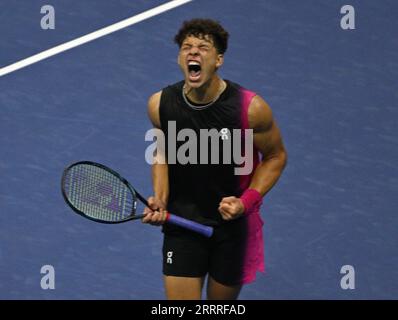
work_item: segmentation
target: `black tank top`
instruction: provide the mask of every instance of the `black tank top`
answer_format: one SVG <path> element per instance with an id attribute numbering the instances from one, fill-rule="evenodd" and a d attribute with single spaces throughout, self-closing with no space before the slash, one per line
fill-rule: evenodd
<path id="1" fill-rule="evenodd" d="M 169 190 L 168 210 L 172 213 L 203 224 L 216 226 L 224 221 L 218 211 L 218 207 L 222 197 L 233 196 L 239 197 L 244 190 L 249 186 L 251 177 L 259 161 L 257 150 L 253 146 L 253 154 L 249 155 L 253 162 L 253 169 L 248 175 L 235 175 L 235 168 L 242 167 L 234 161 L 234 157 L 230 155 L 230 163 L 225 163 L 228 156 L 224 155 L 224 150 L 222 146 L 223 138 L 231 139 L 231 146 L 235 146 L 237 138 L 242 142 L 242 137 L 233 134 L 233 129 L 248 129 L 247 111 L 251 100 L 256 94 L 226 79 L 227 87 L 215 102 L 208 106 L 196 106 L 189 102 L 183 94 L 184 80 L 163 89 L 160 102 L 160 114 L 161 128 L 166 138 L 166 154 L 168 154 Z M 200 139 L 202 129 L 218 131 L 219 147 L 211 151 L 210 139 Z M 192 163 L 184 164 L 170 156 L 170 152 L 176 151 L 187 156 L 195 154 L 186 150 L 188 140 L 192 143 L 190 151 L 195 150 L 197 154 L 190 159 Z M 177 141 L 176 136 L 183 128 L 196 133 L 196 149 L 194 140 L 185 137 L 183 141 Z M 218 163 L 211 163 L 212 152 L 218 152 Z M 201 143 L 207 144 L 208 153 L 207 157 L 200 147 Z M 173 226 L 165 225 L 163 231 L 172 230 Z M 246 150 L 242 146 L 242 153 Z"/>

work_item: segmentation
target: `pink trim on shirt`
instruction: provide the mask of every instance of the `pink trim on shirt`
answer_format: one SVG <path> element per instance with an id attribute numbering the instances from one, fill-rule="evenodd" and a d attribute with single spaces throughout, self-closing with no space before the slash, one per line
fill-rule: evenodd
<path id="1" fill-rule="evenodd" d="M 255 280 L 257 271 L 265 272 L 264 253 L 264 245 L 262 228 L 264 223 L 261 218 L 260 211 L 261 201 L 255 209 L 249 214 L 245 216 L 246 221 L 247 235 L 242 274 L 242 284 L 246 284 Z M 254 92 L 241 88 L 241 129 L 248 129 L 249 128 L 248 113 L 249 106 L 253 98 L 256 94 Z M 250 175 L 240 176 L 239 185 L 242 193 L 249 187 L 251 179 L 254 173 L 255 169 L 259 163 L 259 154 L 254 145 L 252 155 L 246 155 L 253 157 L 253 170 Z M 242 144 L 244 141 L 244 131 L 242 130 Z"/>

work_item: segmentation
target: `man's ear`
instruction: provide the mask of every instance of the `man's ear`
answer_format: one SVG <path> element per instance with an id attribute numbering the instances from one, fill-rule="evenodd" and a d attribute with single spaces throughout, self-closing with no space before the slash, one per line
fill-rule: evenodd
<path id="1" fill-rule="evenodd" d="M 222 66 L 222 65 L 224 62 L 224 56 L 223 54 L 219 54 L 217 57 L 216 67 L 217 69 Z"/>
<path id="2" fill-rule="evenodd" d="M 177 59 L 178 66 L 179 64 L 181 67 L 180 58 L 180 54 L 178 54 Z"/>

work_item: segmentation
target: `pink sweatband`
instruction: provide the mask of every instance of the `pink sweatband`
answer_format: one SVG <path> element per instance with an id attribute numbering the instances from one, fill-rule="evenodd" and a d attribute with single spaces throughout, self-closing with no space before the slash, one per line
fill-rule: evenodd
<path id="1" fill-rule="evenodd" d="M 244 206 L 245 210 L 244 209 L 244 214 L 249 214 L 253 212 L 258 211 L 262 203 L 262 197 L 260 193 L 256 190 L 254 189 L 246 189 L 243 193 L 240 198 Z"/>

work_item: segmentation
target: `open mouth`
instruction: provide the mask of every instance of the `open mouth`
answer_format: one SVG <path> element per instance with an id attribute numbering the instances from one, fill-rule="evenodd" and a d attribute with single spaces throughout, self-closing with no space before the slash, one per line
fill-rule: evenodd
<path id="1" fill-rule="evenodd" d="M 190 80 L 194 81 L 199 79 L 201 74 L 201 66 L 199 62 L 195 61 L 189 61 L 188 64 L 188 71 Z"/>

